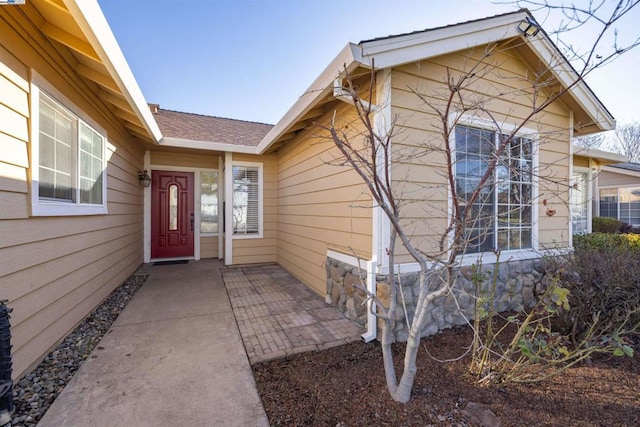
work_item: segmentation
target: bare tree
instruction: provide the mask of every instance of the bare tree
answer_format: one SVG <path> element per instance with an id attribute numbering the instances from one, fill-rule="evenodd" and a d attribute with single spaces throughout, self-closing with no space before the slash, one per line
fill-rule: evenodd
<path id="1" fill-rule="evenodd" d="M 596 135 L 591 135 L 575 138 L 575 144 L 580 147 L 592 149 L 602 149 L 606 144 L 606 139 L 605 135 L 601 134 L 594 134 Z"/>
<path id="2" fill-rule="evenodd" d="M 615 141 L 612 148 L 617 152 L 626 156 L 630 162 L 636 163 L 640 163 L 640 122 L 635 121 L 618 126 L 615 131 Z"/>
<path id="3" fill-rule="evenodd" d="M 342 88 L 352 99 L 361 131 L 354 134 L 352 126 L 342 127 L 337 115 L 326 128 L 342 157 L 336 163 L 350 166 L 356 171 L 391 224 L 391 241 L 388 252 L 390 298 L 386 305 L 380 300 L 373 305 L 376 316 L 383 319 L 382 348 L 387 385 L 392 398 L 399 402 L 409 402 L 417 369 L 416 359 L 422 333 L 430 319 L 429 308 L 435 299 L 454 295 L 461 255 L 494 251 L 499 255 L 500 247 L 531 247 L 531 210 L 537 206 L 530 191 L 536 180 L 549 217 L 555 215 L 554 203 L 567 203 L 570 184 L 567 176 L 558 175 L 552 164 L 533 168 L 532 158 L 535 145 L 525 132 L 528 127 L 539 129 L 539 145 L 566 140 L 570 132 L 567 128 L 552 130 L 544 122 L 551 119 L 546 112 L 593 71 L 639 43 L 635 38 L 628 47 L 615 46 L 611 53 L 599 53 L 600 44 L 615 23 L 638 3 L 622 1 L 613 10 L 591 5 L 584 11 L 573 6 L 559 9 L 569 17 L 561 33 L 594 20 L 601 26 L 590 49 L 577 57 L 583 65 L 577 69 L 574 80 L 568 84 L 559 85 L 552 71 L 563 59 L 542 68 L 519 74 L 507 72 L 502 67 L 505 55 L 518 48 L 518 43 L 498 43 L 467 51 L 462 66 L 444 69 L 439 81 L 427 87 L 411 86 L 404 88 L 412 93 L 423 111 L 433 118 L 424 126 L 430 129 L 422 140 L 396 146 L 404 137 L 399 129 L 400 116 L 394 117 L 384 133 L 379 132 L 373 121 L 375 109 L 373 102 L 378 74 L 374 67 L 369 76 L 353 76 L 346 72 L 346 87 Z M 402 293 L 401 278 L 394 269 L 397 252 L 401 248 L 403 257 L 410 256 L 419 266 L 419 290 L 413 314 L 404 319 L 409 330 L 401 378 L 398 382 L 391 351 L 396 305 L 405 303 Z M 436 238 L 427 243 L 405 212 L 418 203 L 428 217 L 435 217 L 434 212 L 447 220 L 443 225 L 424 224 Z M 419 185 L 409 181 L 407 173 L 399 169 L 405 165 L 430 167 L 441 175 L 440 183 Z M 519 232 L 517 239 L 500 233 L 499 223 L 513 225 Z M 470 119 L 484 122 L 492 128 L 491 132 L 467 125 Z M 424 199 L 424 194 L 444 194 L 444 204 Z M 527 2 L 552 13 L 557 10 L 547 2 Z M 500 197 L 506 197 L 505 209 L 497 212 L 492 210 Z M 511 105 L 506 112 L 496 113 L 496 104 Z M 492 85 L 483 84 L 492 78 Z M 522 99 L 530 103 L 523 107 Z"/>

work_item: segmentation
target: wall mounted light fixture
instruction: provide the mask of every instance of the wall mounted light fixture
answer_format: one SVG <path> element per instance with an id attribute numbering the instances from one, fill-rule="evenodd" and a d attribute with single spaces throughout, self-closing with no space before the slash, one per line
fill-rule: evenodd
<path id="1" fill-rule="evenodd" d="M 527 37 L 532 37 L 538 34 L 541 28 L 537 22 L 530 17 L 526 17 L 525 20 L 521 21 L 518 25 L 518 29 Z"/>
<path id="2" fill-rule="evenodd" d="M 144 171 L 140 171 L 138 172 L 138 176 L 139 182 L 142 187 L 149 187 L 151 184 L 151 178 L 149 175 L 147 170 L 145 169 Z"/>

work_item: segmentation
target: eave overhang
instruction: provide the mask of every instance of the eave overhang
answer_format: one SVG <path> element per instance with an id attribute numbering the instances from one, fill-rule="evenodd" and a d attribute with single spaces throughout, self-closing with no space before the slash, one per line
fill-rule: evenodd
<path id="1" fill-rule="evenodd" d="M 345 70 L 351 73 L 358 68 L 370 68 L 374 66 L 378 70 L 395 67 L 414 62 L 509 39 L 519 40 L 520 44 L 529 48 L 538 59 L 546 64 L 555 64 L 549 69 L 564 88 L 570 87 L 568 94 L 563 99 L 571 109 L 579 110 L 573 114 L 586 119 L 580 122 L 579 134 L 583 135 L 615 129 L 615 120 L 605 107 L 567 61 L 543 30 L 536 36 L 526 39 L 518 30 L 516 25 L 528 17 L 534 17 L 525 9 L 516 12 L 425 31 L 362 42 L 358 44 L 351 43 L 346 46 L 258 145 L 256 154 L 264 153 L 275 144 L 282 141 L 283 136 L 292 137 L 290 131 L 305 114 L 330 96 L 334 81 L 345 76 Z"/>
<path id="2" fill-rule="evenodd" d="M 638 177 L 640 178 L 640 172 L 621 168 L 613 166 L 606 166 L 606 165 L 601 168 L 601 171 L 609 172 L 624 175 Z"/>
<path id="3" fill-rule="evenodd" d="M 170 137 L 164 137 L 159 141 L 159 145 L 164 147 L 185 148 L 201 150 L 224 152 L 230 152 L 248 154 L 257 154 L 257 147 L 255 146 L 234 144 L 208 141 L 200 141 L 196 140 Z"/>
<path id="4" fill-rule="evenodd" d="M 111 30 L 96 0 L 32 0 L 31 3 L 45 20 L 40 29 L 45 36 L 54 42 L 67 48 L 77 61 L 74 67 L 78 75 L 92 84 L 98 97 L 107 105 L 117 120 L 136 138 L 156 145 L 162 137 L 160 130 L 148 107 L 143 95 Z"/>
<path id="5" fill-rule="evenodd" d="M 628 162 L 627 157 L 621 154 L 590 148 L 586 148 L 573 145 L 573 156 L 576 157 L 576 156 L 581 157 L 593 159 L 597 161 L 599 165 L 606 165 L 611 164 Z"/>

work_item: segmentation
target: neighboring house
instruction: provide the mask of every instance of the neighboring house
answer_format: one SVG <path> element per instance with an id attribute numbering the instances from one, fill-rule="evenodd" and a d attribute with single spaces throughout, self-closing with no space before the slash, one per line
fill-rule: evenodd
<path id="1" fill-rule="evenodd" d="M 611 176 L 616 175 L 608 170 L 617 171 L 611 168 L 627 160 L 625 156 L 618 154 L 600 150 L 574 146 L 573 153 L 572 185 L 570 198 L 572 234 L 581 234 L 592 233 L 592 217 L 597 216 L 603 216 L 599 207 L 602 193 L 601 189 L 603 181 L 610 185 L 611 181 Z M 636 179 L 636 184 L 640 187 L 640 182 Z M 640 177 L 640 172 L 636 175 Z M 608 189 L 604 191 L 612 192 Z"/>
<path id="2" fill-rule="evenodd" d="M 531 16 L 521 11 L 456 25 L 347 45 L 275 126 L 163 110 L 155 104 L 149 108 L 95 0 L 29 0 L 24 6 L 0 7 L 0 298 L 8 298 L 12 311 L 15 377 L 35 365 L 56 343 L 142 263 L 155 260 L 223 258 L 226 265 L 277 262 L 319 294 L 326 294 L 352 316 L 368 322 L 368 339 L 375 337 L 375 322 L 359 308 L 363 296 L 353 289 L 353 268 L 360 265 L 369 273 L 367 286 L 376 291 L 375 275 L 387 273 L 390 224 L 353 169 L 329 164 L 340 156 L 324 129 L 335 115 L 337 127 L 347 125 L 352 136 L 362 131 L 352 105 L 340 89 L 347 69 L 360 87 L 368 87 L 375 58 L 374 124 L 387 132 L 395 119 L 392 166 L 396 183 L 410 182 L 421 189 L 403 220 L 426 250 L 434 246 L 447 221 L 448 197 L 441 156 L 415 156 L 408 162 L 405 157 L 441 120 L 418 101 L 411 88 L 433 92 L 443 85 L 448 69 L 459 73 L 483 55 L 488 44 L 500 43 L 491 58 L 496 61 L 474 82 L 476 94 L 490 98 L 486 104 L 507 131 L 527 115 L 526 78 L 551 65 L 560 86 L 573 80 L 575 73 L 544 32 L 526 38 L 517 27 Z M 495 222 L 473 231 L 488 238 L 461 261 L 463 265 L 492 261 L 493 249 L 503 249 L 503 257 L 516 264 L 507 274 L 520 284 L 519 293 L 531 294 L 533 261 L 547 250 L 571 247 L 568 183 L 572 175 L 571 140 L 575 132 L 584 135 L 614 128 L 614 119 L 582 81 L 519 132 L 517 161 L 539 172 L 515 179 L 507 173 L 501 182 L 515 189 L 490 208 L 497 218 L 500 205 L 522 214 L 504 223 Z M 468 141 L 464 155 L 485 164 L 491 153 L 477 152 L 482 137 L 497 140 L 499 134 L 489 121 L 462 115 L 455 133 Z M 417 268 L 401 247 L 395 258 L 405 273 Z M 460 183 L 475 179 L 460 169 L 455 179 Z M 435 329 L 460 320 L 434 320 Z M 509 300 L 505 307 L 522 305 L 522 296 Z M 142 188 L 146 170 L 152 185 Z"/>
<path id="3" fill-rule="evenodd" d="M 597 201 L 597 216 L 615 218 L 634 227 L 640 227 L 640 164 L 625 162 L 623 163 L 617 163 L 603 167 L 597 177 L 597 184 L 594 190 L 594 196 Z"/>

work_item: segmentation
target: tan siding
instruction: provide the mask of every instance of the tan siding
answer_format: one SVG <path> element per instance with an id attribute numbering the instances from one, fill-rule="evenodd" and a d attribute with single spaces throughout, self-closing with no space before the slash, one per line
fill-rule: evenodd
<path id="1" fill-rule="evenodd" d="M 278 152 L 278 251 L 277 262 L 321 295 L 326 292 L 326 277 L 324 264 L 328 248 L 347 254 L 355 253 L 366 259 L 371 259 L 372 201 L 360 177 L 351 168 L 334 165 L 340 154 L 326 132 L 316 125 L 302 133 Z M 318 123 L 327 125 L 335 108 L 340 121 L 337 125 L 350 124 L 352 135 L 357 135 L 359 127 L 355 116 L 345 103 L 335 103 L 324 116 L 317 119 Z"/>
<path id="2" fill-rule="evenodd" d="M 0 220 L 16 219 L 27 217 L 29 208 L 28 197 L 26 194 L 13 193 L 9 192 L 0 192 Z"/>
<path id="3" fill-rule="evenodd" d="M 3 8 L 0 18 L 0 159 L 0 278 L 2 298 L 8 298 L 12 313 L 14 378 L 19 377 L 35 364 L 117 286 L 121 284 L 142 263 L 143 243 L 143 193 L 137 181 L 137 172 L 143 168 L 144 151 L 95 93 L 95 84 L 90 84 L 75 73 L 76 63 L 72 55 L 63 49 L 54 49 L 38 28 L 41 23 L 32 24 L 28 18 L 40 20 L 32 4 L 28 3 L 20 8 Z M 95 122 L 107 132 L 108 145 L 107 158 L 107 215 L 55 217 L 30 217 L 29 158 L 29 87 L 29 69 L 33 69 L 58 91 L 74 103 L 85 119 Z"/>
<path id="4" fill-rule="evenodd" d="M 3 133 L 0 133 L 0 153 L 2 153 L 2 162 L 19 166 L 24 168 L 28 168 L 28 155 L 27 142 L 15 138 Z"/>
<path id="5" fill-rule="evenodd" d="M 219 156 L 205 152 L 201 153 L 197 153 L 174 151 L 150 151 L 150 163 L 153 165 L 164 165 L 182 167 L 210 169 L 218 169 Z"/>
<path id="6" fill-rule="evenodd" d="M 255 162 L 263 164 L 263 238 L 255 238 L 233 239 L 232 243 L 233 255 L 232 260 L 233 264 L 242 264 L 276 262 L 276 239 L 278 208 L 277 203 L 277 189 L 276 184 L 277 170 L 276 157 L 272 155 L 257 156 L 253 155 L 234 153 L 232 160 L 242 162 Z"/>
<path id="7" fill-rule="evenodd" d="M 0 162 L 0 191 L 19 193 L 27 193 L 28 191 L 26 174 L 27 172 L 25 168 L 6 163 Z"/>
<path id="8" fill-rule="evenodd" d="M 448 188 L 446 162 L 444 155 L 433 149 L 444 146 L 441 122 L 435 110 L 444 111 L 448 89 L 442 83 L 447 81 L 447 71 L 456 78 L 476 64 L 475 60 L 482 51 L 455 53 L 398 67 L 392 71 L 392 117 L 397 118 L 397 130 L 393 141 L 394 165 L 392 173 L 398 194 L 407 202 L 403 209 L 403 223 L 421 250 L 436 251 L 440 237 L 445 227 L 448 208 Z M 540 248 L 567 245 L 569 216 L 567 207 L 569 174 L 569 111 L 561 102 L 557 102 L 526 124 L 525 128 L 536 131 L 539 137 L 539 198 L 537 202 Z M 499 121 L 509 124 L 519 124 L 528 117 L 532 110 L 530 82 L 518 77 L 533 72 L 513 51 L 495 52 L 491 60 L 492 65 L 475 70 L 475 79 L 466 89 L 467 102 L 482 99 L 484 109 Z M 399 244 L 397 260 L 404 263 L 413 261 Z M 549 207 L 556 210 L 554 217 L 548 217 L 542 199 L 547 199 Z M 429 98 L 431 105 L 426 104 L 413 91 Z M 425 150 L 425 144 L 433 148 Z"/>
<path id="9" fill-rule="evenodd" d="M 587 158 L 575 156 L 573 158 L 573 165 L 577 167 L 585 167 L 585 168 L 589 167 L 589 159 Z"/>
<path id="10" fill-rule="evenodd" d="M 211 258 L 218 258 L 219 255 L 218 250 L 219 246 L 218 245 L 218 236 L 205 236 L 200 238 L 200 255 L 202 259 Z"/>
<path id="11" fill-rule="evenodd" d="M 616 173 L 608 171 L 601 171 L 598 176 L 598 187 L 611 186 L 620 186 L 631 185 L 640 186 L 640 176 L 636 176 L 620 173 Z"/>
<path id="12" fill-rule="evenodd" d="M 1 131 L 8 135 L 21 140 L 27 141 L 29 136 L 28 122 L 28 118 L 4 105 L 0 105 L 0 122 L 2 125 Z"/>
<path id="13" fill-rule="evenodd" d="M 14 350 L 14 377 L 30 369 L 53 347 L 85 317 L 88 313 L 105 299 L 113 289 L 111 283 L 120 284 L 140 265 L 142 258 L 132 256 L 140 250 L 136 248 L 134 252 L 120 251 L 120 256 L 109 258 L 105 269 L 98 275 L 88 280 L 81 273 L 82 288 L 78 288 L 75 292 L 66 296 L 65 301 L 77 303 L 67 311 L 53 311 L 51 319 L 33 319 L 39 325 L 34 329 L 42 331 L 18 350 Z M 23 332 L 19 324 L 13 329 L 14 337 L 34 334 L 27 331 Z M 67 307 L 56 306 L 63 309 Z"/>
<path id="14" fill-rule="evenodd" d="M 27 168 L 28 164 L 29 111 L 28 104 L 28 84 L 26 80 L 28 73 L 27 68 L 5 49 L 0 46 L 0 220 L 27 218 L 29 211 Z"/>

